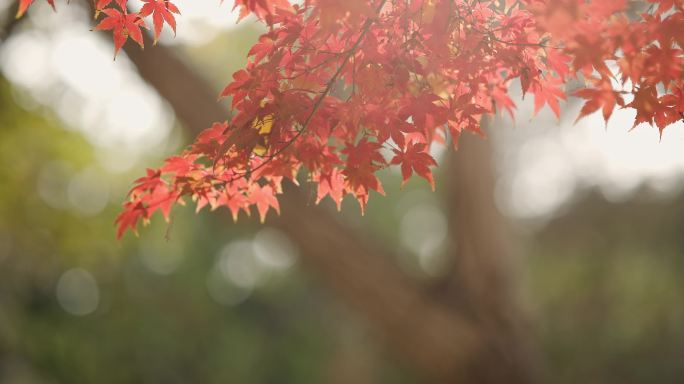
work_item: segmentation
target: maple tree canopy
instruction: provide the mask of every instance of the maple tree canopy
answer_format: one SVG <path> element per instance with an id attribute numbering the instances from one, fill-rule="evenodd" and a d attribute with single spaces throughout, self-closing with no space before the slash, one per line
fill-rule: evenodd
<path id="1" fill-rule="evenodd" d="M 191 146 L 137 180 L 117 220 L 119 237 L 158 210 L 168 219 L 172 206 L 188 197 L 195 201 L 198 209 L 228 207 L 234 218 L 256 206 L 262 221 L 270 209 L 279 210 L 278 196 L 284 178 L 296 184 L 298 174 L 305 173 L 307 180 L 317 185 L 317 202 L 329 195 L 339 207 L 344 196 L 353 195 L 364 209 L 371 190 L 384 194 L 375 172 L 392 165 L 399 165 L 405 182 L 415 173 L 434 186 L 431 168 L 438 165 L 428 152 L 431 143 L 451 140 L 455 146 L 462 131 L 479 133 L 482 116 L 503 112 L 514 115 L 515 103 L 508 94 L 511 83 L 519 80 L 523 93 L 533 96 L 535 113 L 547 105 L 559 117 L 559 100 L 566 100 L 564 85 L 571 81 L 584 85 L 572 94 L 586 100 L 578 119 L 600 109 L 607 122 L 616 107 L 636 109 L 634 126 L 646 122 L 661 130 L 684 117 L 684 0 L 646 0 L 640 3 L 617 0 L 311 0 L 293 6 L 286 0 L 236 0 L 241 18 L 253 12 L 269 29 L 250 50 L 248 65 L 237 72 L 220 96 L 232 98 L 233 119 L 217 123 L 200 134 Z M 180 10 L 169 0 L 144 0 L 141 9 L 133 12 L 127 0 L 94 0 L 98 30 L 112 30 L 116 54 L 129 38 L 142 47 L 146 16 L 151 16 L 155 43 L 165 24 L 174 31 Z M 20 17 L 34 0 L 19 0 Z"/>

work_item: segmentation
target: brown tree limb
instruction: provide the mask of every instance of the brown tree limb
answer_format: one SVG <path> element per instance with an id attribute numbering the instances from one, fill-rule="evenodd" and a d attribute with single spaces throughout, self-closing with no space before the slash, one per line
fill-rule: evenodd
<path id="1" fill-rule="evenodd" d="M 346 303 L 361 313 L 393 353 L 412 364 L 428 377 L 441 382 L 453 382 L 468 375 L 472 359 L 477 358 L 485 342 L 474 324 L 456 312 L 434 300 L 419 286 L 402 273 L 394 262 L 395 258 L 384 250 L 378 248 L 337 221 L 327 212 L 319 207 L 308 204 L 303 194 L 293 188 L 286 191 L 282 215 L 272 222 L 291 237 L 300 247 L 303 262 Z"/>
<path id="2" fill-rule="evenodd" d="M 124 50 L 129 59 L 134 63 L 141 77 L 159 93 L 171 106 L 179 119 L 193 137 L 200 133 L 204 129 L 210 127 L 211 123 L 227 120 L 230 115 L 228 110 L 222 108 L 218 101 L 218 95 L 205 79 L 195 73 L 176 55 L 167 48 L 161 45 L 153 45 L 151 40 L 146 33 L 144 50 L 133 44 L 125 44 Z"/>

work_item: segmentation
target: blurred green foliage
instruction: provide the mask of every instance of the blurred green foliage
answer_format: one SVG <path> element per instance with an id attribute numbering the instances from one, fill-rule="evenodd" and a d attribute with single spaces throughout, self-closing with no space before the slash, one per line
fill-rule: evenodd
<path id="1" fill-rule="evenodd" d="M 228 216 L 193 215 L 190 210 L 179 210 L 168 242 L 164 238 L 167 228 L 162 219 L 155 222 L 142 239 L 130 237 L 120 244 L 114 239 L 113 222 L 125 190 L 133 175 L 105 175 L 112 188 L 111 202 L 102 213 L 84 217 L 66 201 L 61 209 L 48 205 L 37 189 L 46 165 L 58 163 L 65 169 L 63 183 L 50 186 L 55 194 L 63 194 L 69 180 L 80 169 L 93 165 L 93 149 L 78 134 L 63 130 L 46 111 L 27 112 L 15 104 L 6 81 L 0 82 L 0 177 L 2 181 L 0 192 L 0 383 L 86 383 L 164 382 L 169 383 L 263 383 L 288 381 L 297 382 L 319 382 L 330 348 L 326 314 L 320 311 L 322 300 L 310 284 L 295 271 L 274 278 L 237 307 L 228 307 L 215 302 L 208 293 L 206 279 L 221 248 L 236 236 L 247 236 L 254 228 L 227 227 Z M 98 282 L 100 300 L 95 312 L 83 317 L 71 315 L 61 308 L 55 294 L 55 285 L 64 271 L 77 266 L 87 269 Z M 142 251 L 162 254 L 180 253 L 184 256 L 173 274 L 160 275 L 149 269 L 140 257 Z"/>
<path id="2" fill-rule="evenodd" d="M 537 332 L 551 376 L 556 383 L 680 383 L 684 378 L 684 287 L 684 198 L 677 196 L 669 198 L 655 198 L 645 192 L 623 203 L 608 203 L 597 194 L 588 195 L 567 214 L 553 221 L 530 241 L 526 267 L 527 295 L 535 307 Z"/>

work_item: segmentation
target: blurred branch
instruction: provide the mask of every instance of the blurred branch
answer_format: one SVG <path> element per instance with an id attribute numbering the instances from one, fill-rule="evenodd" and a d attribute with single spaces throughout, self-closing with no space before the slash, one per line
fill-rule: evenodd
<path id="1" fill-rule="evenodd" d="M 376 248 L 356 233 L 338 222 L 320 207 L 310 205 L 300 191 L 290 187 L 284 194 L 282 215 L 273 222 L 296 242 L 301 250 L 303 262 L 346 303 L 362 313 L 393 352 L 418 368 L 427 376 L 441 382 L 452 382 L 470 376 L 471 361 L 480 354 L 485 342 L 473 323 L 456 312 L 432 299 L 423 289 L 404 275 L 393 261 L 395 257 L 384 250 Z"/>
<path id="2" fill-rule="evenodd" d="M 148 34 L 145 34 L 145 50 L 141 49 L 136 45 L 130 43 L 123 46 L 126 54 L 136 66 L 141 77 L 157 91 L 173 108 L 177 116 L 192 136 L 195 136 L 214 122 L 226 121 L 229 117 L 230 113 L 222 108 L 217 100 L 218 95 L 207 82 L 206 80 L 198 75 L 177 56 L 172 53 L 169 49 L 161 45 L 153 45 L 152 41 Z"/>
<path id="3" fill-rule="evenodd" d="M 16 18 L 15 15 L 18 6 L 16 3 L 15 5 L 8 7 L 4 14 L 1 15 L 2 19 L 2 23 L 0 25 L 0 43 L 4 42 L 12 33 L 14 30 L 25 18 Z"/>

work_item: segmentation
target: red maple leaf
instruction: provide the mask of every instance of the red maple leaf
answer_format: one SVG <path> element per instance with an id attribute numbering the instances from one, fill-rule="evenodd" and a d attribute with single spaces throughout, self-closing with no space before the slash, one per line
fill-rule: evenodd
<path id="1" fill-rule="evenodd" d="M 616 104 L 620 106 L 624 106 L 624 101 L 620 93 L 612 89 L 609 82 L 603 81 L 601 87 L 597 89 L 591 88 L 581 89 L 575 92 L 574 95 L 587 100 L 581 110 L 580 113 L 575 122 L 579 121 L 582 118 L 602 108 L 603 116 L 606 123 L 612 114 Z"/>
<path id="2" fill-rule="evenodd" d="M 384 194 L 384 190 L 380 181 L 376 176 L 375 172 L 387 164 L 379 151 L 381 144 L 374 142 L 370 142 L 363 138 L 357 145 L 348 145 L 342 152 L 347 155 L 346 167 L 342 172 L 345 177 L 346 184 L 345 188 L 356 196 L 360 204 L 363 213 L 368 200 L 370 190 L 374 190 L 380 194 Z"/>
<path id="3" fill-rule="evenodd" d="M 117 231 L 116 235 L 117 239 L 121 239 L 126 230 L 131 229 L 137 236 L 137 224 L 140 219 L 147 217 L 147 210 L 142 203 L 138 201 L 126 202 L 124 205 L 123 210 L 117 217 L 115 221 L 117 227 Z"/>
<path id="4" fill-rule="evenodd" d="M 430 154 L 426 152 L 427 145 L 423 143 L 409 143 L 405 151 L 394 149 L 395 156 L 390 163 L 396 165 L 401 163 L 401 168 L 403 180 L 402 187 L 410 178 L 414 171 L 420 176 L 427 180 L 434 191 L 435 187 L 434 178 L 429 167 L 437 165 L 436 161 Z"/>
<path id="5" fill-rule="evenodd" d="M 625 106 L 636 109 L 637 113 L 633 127 L 635 127 L 639 124 L 644 123 L 655 124 L 661 131 L 669 125 L 681 119 L 682 115 L 679 109 L 680 100 L 674 95 L 659 96 L 655 86 L 646 86 L 637 90 L 634 94 L 634 100 Z"/>
<path id="6" fill-rule="evenodd" d="M 124 12 L 111 8 L 107 8 L 101 11 L 107 16 L 94 28 L 97 30 L 112 30 L 115 49 L 115 57 L 123 46 L 129 37 L 142 47 L 144 46 L 143 37 L 140 27 L 146 27 L 143 19 L 137 14 Z"/>
<path id="7" fill-rule="evenodd" d="M 292 8 L 288 0 L 236 0 L 235 2 L 234 9 L 239 7 L 239 21 L 251 13 L 254 13 L 258 18 L 263 19 L 274 14 L 277 7 L 288 10 Z"/>
<path id="8" fill-rule="evenodd" d="M 566 100 L 566 96 L 564 92 L 560 87 L 562 80 L 559 78 L 551 76 L 547 76 L 543 81 L 536 81 L 532 83 L 531 92 L 534 93 L 534 113 L 537 114 L 542 109 L 545 104 L 548 104 L 556 116 L 556 117 L 560 119 L 560 107 L 559 100 Z"/>
<path id="9" fill-rule="evenodd" d="M 250 216 L 250 202 L 248 198 L 241 193 L 238 192 L 234 193 L 230 193 L 226 192 L 221 195 L 217 201 L 217 204 L 227 207 L 231 212 L 232 217 L 234 221 L 237 221 L 240 210 L 245 211 Z"/>
<path id="10" fill-rule="evenodd" d="M 335 203 L 338 210 L 341 210 L 341 206 L 344 195 L 344 177 L 341 171 L 337 168 L 333 168 L 331 172 L 321 174 L 318 180 L 317 197 L 316 204 L 320 203 L 321 200 L 327 196 L 330 196 Z"/>
<path id="11" fill-rule="evenodd" d="M 172 3 L 168 0 L 141 0 L 145 3 L 138 14 L 142 17 L 146 17 L 152 14 L 154 30 L 154 43 L 156 44 L 162 30 L 165 21 L 170 26 L 174 33 L 175 36 L 176 32 L 176 21 L 173 14 L 180 14 L 179 9 Z"/>
<path id="12" fill-rule="evenodd" d="M 111 4 L 113 2 L 115 2 L 122 11 L 127 9 L 127 1 L 129 0 L 97 0 L 95 3 L 96 12 L 96 16 L 101 11 Z"/>
<path id="13" fill-rule="evenodd" d="M 252 188 L 248 198 L 249 203 L 256 205 L 258 211 L 260 216 L 260 221 L 263 223 L 270 208 L 273 208 L 279 215 L 280 211 L 279 203 L 275 195 L 275 190 L 269 185 L 264 186 L 254 185 Z"/>

